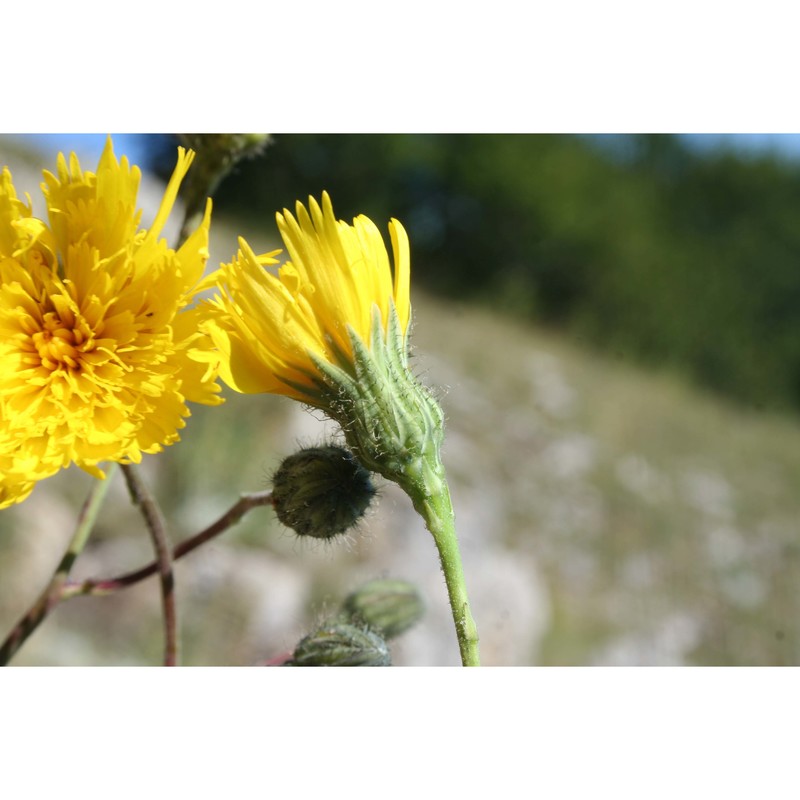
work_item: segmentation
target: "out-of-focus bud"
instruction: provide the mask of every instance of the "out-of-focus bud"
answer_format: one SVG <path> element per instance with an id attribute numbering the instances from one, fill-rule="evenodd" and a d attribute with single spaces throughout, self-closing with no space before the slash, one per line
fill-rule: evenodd
<path id="1" fill-rule="evenodd" d="M 424 603 L 416 587 L 407 581 L 399 580 L 380 579 L 366 583 L 347 597 L 342 606 L 342 614 L 351 622 L 365 626 L 388 640 L 397 636 L 410 628 L 420 620 L 424 612 Z"/>
<path id="2" fill-rule="evenodd" d="M 335 444 L 303 449 L 285 459 L 273 477 L 273 504 L 279 520 L 299 535 L 327 539 L 343 533 L 356 524 L 366 511 L 375 493 L 369 472 L 358 463 L 349 451 Z"/>
<path id="3" fill-rule="evenodd" d="M 324 625 L 300 641 L 295 650 L 291 661 L 286 666 L 390 666 L 390 653 L 384 640 L 374 632 L 343 623 L 332 623 Z"/>
<path id="4" fill-rule="evenodd" d="M 199 171 L 204 172 L 213 192 L 213 182 L 220 179 L 240 160 L 258 155 L 267 147 L 271 138 L 269 134 L 179 134 L 182 144 L 196 152 Z"/>
<path id="5" fill-rule="evenodd" d="M 181 232 L 181 241 L 185 240 L 192 220 L 204 209 L 207 197 L 213 195 L 221 181 L 227 176 L 237 163 L 243 159 L 252 158 L 262 153 L 270 142 L 270 134 L 179 134 L 180 143 L 196 152 L 195 160 L 181 190 L 186 207 L 186 222 Z"/>

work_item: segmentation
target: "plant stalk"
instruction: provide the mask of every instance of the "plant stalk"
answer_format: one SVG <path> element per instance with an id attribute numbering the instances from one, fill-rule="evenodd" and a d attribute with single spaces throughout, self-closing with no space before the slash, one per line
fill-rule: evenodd
<path id="1" fill-rule="evenodd" d="M 463 666 L 480 666 L 477 628 L 471 613 L 455 527 L 455 517 L 449 490 L 442 466 L 438 490 L 426 496 L 410 492 L 415 508 L 425 521 L 437 547 L 450 601 Z"/>
<path id="2" fill-rule="evenodd" d="M 243 494 L 238 501 L 215 522 L 202 531 L 177 545 L 172 552 L 172 560 L 177 561 L 203 544 L 222 533 L 236 523 L 251 509 L 272 503 L 272 493 L 268 491 Z M 104 596 L 128 587 L 159 573 L 159 563 L 155 561 L 141 568 L 110 579 L 89 579 L 79 582 L 69 582 L 63 587 L 62 596 L 64 600 L 79 596 Z"/>
<path id="3" fill-rule="evenodd" d="M 107 474 L 105 480 L 95 481 L 80 512 L 72 539 L 50 582 L 34 604 L 12 630 L 0 648 L 0 666 L 5 666 L 26 640 L 38 627 L 48 614 L 61 600 L 63 591 L 73 564 L 86 545 L 111 482 L 111 478 L 117 466 L 112 463 L 106 470 Z"/>
<path id="4" fill-rule="evenodd" d="M 165 633 L 164 666 L 176 666 L 178 657 L 178 641 L 174 575 L 172 567 L 172 555 L 167 537 L 165 520 L 156 500 L 142 479 L 135 465 L 128 464 L 121 466 L 133 501 L 140 508 L 154 546 L 160 579 Z"/>

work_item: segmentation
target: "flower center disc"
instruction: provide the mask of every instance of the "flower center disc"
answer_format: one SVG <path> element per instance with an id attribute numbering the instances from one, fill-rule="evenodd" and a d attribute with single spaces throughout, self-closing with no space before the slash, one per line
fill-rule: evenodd
<path id="1" fill-rule="evenodd" d="M 81 370 L 81 356 L 85 348 L 87 338 L 81 330 L 67 328 L 55 312 L 48 312 L 44 316 L 42 329 L 32 334 L 32 341 L 35 346 L 40 358 L 42 366 L 52 371 L 59 369 Z"/>

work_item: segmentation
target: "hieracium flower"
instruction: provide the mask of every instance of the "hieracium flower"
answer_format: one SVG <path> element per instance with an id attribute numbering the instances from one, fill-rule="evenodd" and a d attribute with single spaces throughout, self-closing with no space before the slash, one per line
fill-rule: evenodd
<path id="1" fill-rule="evenodd" d="M 407 234 L 397 219 L 388 223 L 394 260 L 393 275 L 384 241 L 376 225 L 362 214 L 350 224 L 336 219 L 329 196 L 323 193 L 321 206 L 310 197 L 308 210 L 298 202 L 295 217 L 286 209 L 276 219 L 290 259 L 273 272 L 278 251 L 257 256 L 242 238 L 237 256 L 212 276 L 220 292 L 206 305 L 209 331 L 221 353 L 220 377 L 237 391 L 280 393 L 321 409 L 341 425 L 347 444 L 364 467 L 398 483 L 409 495 L 437 542 L 449 591 L 464 663 L 477 664 L 477 636 L 466 598 L 448 488 L 439 452 L 443 436 L 443 414 L 437 402 L 408 369 L 410 250 Z"/>
<path id="2" fill-rule="evenodd" d="M 335 219 L 330 198 L 324 193 L 321 207 L 311 198 L 308 211 L 298 202 L 296 219 L 289 211 L 277 215 L 278 226 L 291 259 L 274 274 L 267 267 L 276 265 L 275 252 L 258 257 L 242 238 L 238 255 L 217 274 L 221 293 L 211 302 L 209 331 L 223 354 L 220 376 L 237 391 L 280 393 L 322 409 L 342 424 L 349 446 L 365 466 L 393 480 L 403 480 L 407 471 L 404 461 L 421 455 L 407 451 L 408 439 L 420 439 L 438 451 L 442 433 L 442 415 L 437 403 L 413 378 L 407 368 L 410 264 L 408 236 L 396 219 L 389 224 L 395 263 L 394 278 L 382 236 L 376 226 L 365 216 L 358 216 L 351 225 Z"/>
<path id="3" fill-rule="evenodd" d="M 198 310 L 189 306 L 207 261 L 210 202 L 199 227 L 176 252 L 160 237 L 194 154 L 179 147 L 177 164 L 151 228 L 140 228 L 141 213 L 136 206 L 140 169 L 115 156 L 109 138 L 95 173 L 82 170 L 76 155 L 58 157 L 56 174 L 45 172 L 42 186 L 49 222 L 34 217 L 31 206 L 17 197 L 8 168 L 0 181 L 0 493 L 0 508 L 25 498 L 36 481 L 74 463 L 97 476 L 103 475 L 98 465 L 107 461 L 131 463 L 176 441 L 189 411 L 185 401 L 218 404 L 212 341 L 198 330 Z"/>

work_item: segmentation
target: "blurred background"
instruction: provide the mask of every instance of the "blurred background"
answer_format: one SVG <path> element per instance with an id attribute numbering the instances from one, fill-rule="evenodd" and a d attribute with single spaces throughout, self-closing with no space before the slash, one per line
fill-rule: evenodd
<path id="1" fill-rule="evenodd" d="M 779 665 L 800 663 L 800 525 L 800 136 L 552 135 L 308 135 L 275 135 L 263 155 L 241 163 L 216 191 L 211 265 L 230 258 L 242 233 L 258 252 L 278 247 L 274 212 L 327 189 L 340 219 L 366 213 L 384 231 L 390 216 L 402 221 L 411 239 L 414 366 L 422 379 L 438 393 L 448 418 L 444 458 L 451 480 L 468 585 L 487 665 Z M 255 664 L 284 653 L 359 583 L 381 576 L 413 580 L 425 598 L 428 613 L 418 626 L 391 645 L 396 665 L 458 664 L 458 651 L 435 549 L 404 495 L 384 483 L 378 505 L 345 543 L 311 544 L 300 541 L 263 508 L 177 565 L 184 664 Z M 176 542 L 210 523 L 243 492 L 266 488 L 281 459 L 300 446 L 337 438 L 335 427 L 285 398 L 229 394 L 221 409 L 194 408 L 180 443 L 145 461 L 146 474 L 165 510 Z M 151 580 L 109 598 L 80 598 L 62 605 L 18 653 L 16 664 L 159 664 L 162 648 L 158 585 Z M 25 504 L 0 512 L 0 627 L 4 635 L 37 596 L 59 561 L 92 478 L 72 469 L 39 485 Z M 150 542 L 118 478 L 91 543 L 76 565 L 75 577 L 109 577 L 151 560 Z M 85 169 L 94 170 L 104 136 L 0 136 L 0 158 L 41 213 L 40 176 L 61 149 L 78 151 Z M 140 197 L 145 223 L 153 217 L 176 156 L 174 136 L 114 136 L 115 148 L 146 170 Z M 174 238 L 181 221 L 176 211 L 168 234 Z"/>

